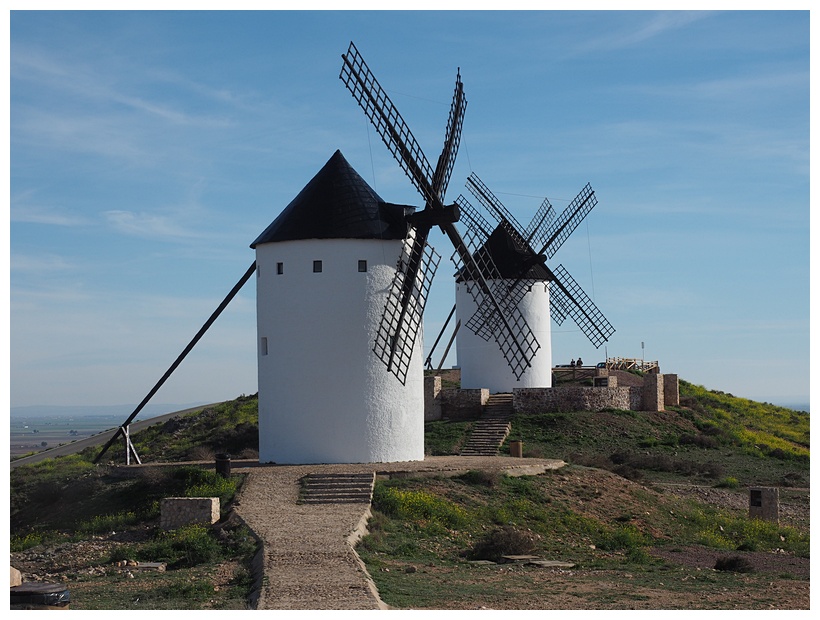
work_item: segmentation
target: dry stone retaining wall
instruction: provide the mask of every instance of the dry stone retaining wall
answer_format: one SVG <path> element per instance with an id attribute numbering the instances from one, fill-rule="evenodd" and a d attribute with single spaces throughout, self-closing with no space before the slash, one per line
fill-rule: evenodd
<path id="1" fill-rule="evenodd" d="M 550 388 L 513 388 L 513 408 L 516 413 L 562 412 L 577 411 L 600 411 L 606 409 L 620 409 L 636 411 L 663 411 L 668 406 L 679 405 L 679 391 L 678 376 L 674 374 L 646 374 L 643 378 L 643 385 L 635 386 L 619 385 L 617 376 L 609 376 L 605 369 L 598 369 L 598 376 L 594 377 L 594 387 L 573 385 Z M 472 419 L 480 417 L 484 406 L 489 398 L 489 389 L 441 389 L 440 377 L 425 377 L 425 421 L 441 419 Z"/>
<path id="2" fill-rule="evenodd" d="M 641 410 L 642 389 L 634 387 L 562 387 L 560 388 L 521 388 L 513 390 L 513 408 L 516 413 L 532 413 L 574 411 L 598 411 L 609 408 L 620 409 Z"/>
<path id="3" fill-rule="evenodd" d="M 439 396 L 441 417 L 451 419 L 470 419 L 480 417 L 482 413 L 483 407 L 489 399 L 489 390 L 485 388 L 480 389 L 443 389 L 439 392 Z"/>

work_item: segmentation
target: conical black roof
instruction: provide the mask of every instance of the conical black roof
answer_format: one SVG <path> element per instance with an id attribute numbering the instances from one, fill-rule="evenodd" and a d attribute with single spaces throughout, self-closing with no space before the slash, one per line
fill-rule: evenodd
<path id="1" fill-rule="evenodd" d="M 544 281 L 553 279 L 550 273 L 539 261 L 532 265 L 522 274 L 529 261 L 534 255 L 533 249 L 529 248 L 523 239 L 513 237 L 503 226 L 499 224 L 486 241 L 475 253 L 475 257 L 480 265 L 483 255 L 489 255 L 497 268 L 502 279 L 516 279 L 520 277 L 524 279 Z M 464 281 L 464 269 L 457 274 L 457 281 Z"/>
<path id="2" fill-rule="evenodd" d="M 365 239 L 403 239 L 407 231 L 406 216 L 414 211 L 414 207 L 385 203 L 350 165 L 338 149 L 325 165 L 249 247 L 253 248 L 263 243 L 308 239 L 337 239 L 342 238 Z"/>

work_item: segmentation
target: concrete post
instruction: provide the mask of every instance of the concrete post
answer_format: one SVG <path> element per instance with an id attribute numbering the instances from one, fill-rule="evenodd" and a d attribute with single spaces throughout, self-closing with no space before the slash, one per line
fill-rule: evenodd
<path id="1" fill-rule="evenodd" d="M 775 487 L 754 487 L 750 489 L 749 512 L 749 518 L 757 518 L 763 520 L 770 521 L 779 524 L 779 488 Z"/>

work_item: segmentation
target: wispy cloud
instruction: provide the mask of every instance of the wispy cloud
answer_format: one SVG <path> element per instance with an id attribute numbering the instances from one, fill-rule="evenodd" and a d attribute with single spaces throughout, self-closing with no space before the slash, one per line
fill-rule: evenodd
<path id="1" fill-rule="evenodd" d="M 637 28 L 628 30 L 622 29 L 597 38 L 584 40 L 576 50 L 577 53 L 608 51 L 631 47 L 669 32 L 683 28 L 694 22 L 708 17 L 709 12 L 689 11 L 662 11 L 664 12 L 653 13 L 649 19 L 641 23 L 636 20 L 630 24 L 638 24 Z"/>
<path id="2" fill-rule="evenodd" d="M 10 268 L 12 273 L 31 274 L 35 274 L 61 272 L 72 271 L 78 269 L 78 265 L 62 256 L 53 254 L 41 255 L 33 255 L 13 253 L 10 260 Z"/>
<path id="3" fill-rule="evenodd" d="M 156 213 L 119 210 L 110 210 L 102 213 L 103 218 L 115 231 L 123 234 L 147 238 L 169 240 L 188 240 L 205 238 L 205 234 L 192 228 L 175 216 Z"/>
<path id="4" fill-rule="evenodd" d="M 75 213 L 72 213 L 60 208 L 26 204 L 20 204 L 13 199 L 10 210 L 10 222 L 41 224 L 70 227 L 85 225 L 89 223 L 88 219 Z"/>
<path id="5" fill-rule="evenodd" d="M 34 82 L 35 86 L 73 96 L 78 100 L 92 102 L 95 107 L 106 105 L 119 105 L 160 118 L 174 124 L 205 126 L 224 126 L 229 124 L 226 118 L 218 115 L 192 114 L 179 106 L 142 96 L 128 94 L 129 84 L 140 81 L 133 77 L 136 70 L 145 77 L 144 68 L 133 66 L 118 66 L 108 72 L 102 62 L 91 65 L 71 62 L 62 57 L 58 58 L 36 48 L 17 49 L 11 60 L 11 79 Z M 177 85 L 197 87 L 188 89 L 199 94 L 207 93 L 210 98 L 226 103 L 234 102 L 237 98 L 226 96 L 224 92 L 214 92 L 190 81 L 179 79 Z M 169 77 L 166 71 L 161 85 L 167 88 Z M 142 92 L 150 91 L 143 83 L 140 87 Z M 114 76 L 131 76 L 128 81 Z"/>

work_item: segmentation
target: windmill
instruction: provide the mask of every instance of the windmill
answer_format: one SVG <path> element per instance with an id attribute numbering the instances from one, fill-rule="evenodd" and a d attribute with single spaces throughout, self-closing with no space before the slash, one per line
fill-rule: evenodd
<path id="1" fill-rule="evenodd" d="M 488 255 L 474 256 L 454 224 L 459 218 L 458 204 L 444 205 L 445 195 L 458 150 L 466 105 L 461 79 L 458 73 L 442 151 L 433 169 L 402 117 L 369 68 L 352 42 L 344 55 L 340 78 L 363 110 L 389 150 L 425 201 L 424 209 L 407 217 L 408 229 L 372 351 L 403 384 L 406 380 L 416 338 L 419 334 L 426 298 L 434 272 L 428 236 L 431 229 L 436 225 L 444 232 L 455 249 L 452 259 L 460 271 L 467 275 L 469 292 L 476 304 L 481 307 L 487 325 L 492 325 L 489 335 L 496 343 L 504 359 L 515 376 L 521 376 L 529 366 L 540 345 L 516 307 L 497 297 L 497 292 L 488 283 L 485 275 L 494 272 Z"/>
<path id="2" fill-rule="evenodd" d="M 441 155 L 433 169 L 406 124 L 351 42 L 339 75 L 425 201 L 424 209 L 388 203 L 377 196 L 338 151 L 251 245 L 257 258 L 215 313 L 118 432 L 128 440 L 127 426 L 251 275 L 256 273 L 259 401 L 259 462 L 295 463 L 384 462 L 424 459 L 424 399 L 420 330 L 426 298 L 439 258 L 427 242 L 430 230 L 438 225 L 454 245 L 453 262 L 471 280 L 470 294 L 493 327 L 491 336 L 515 376 L 523 374 L 540 346 L 518 310 L 497 296 L 483 275 L 493 271 L 489 256 L 474 258 L 454 224 L 459 218 L 458 205 L 443 202 L 459 146 L 466 101 L 458 73 Z"/>
<path id="3" fill-rule="evenodd" d="M 551 270 L 546 264 L 597 203 L 594 191 L 588 183 L 557 219 L 549 201 L 545 199 L 526 230 L 476 174 L 472 173 L 467 181 L 467 188 L 498 224 L 492 226 L 462 194 L 457 200 L 470 244 L 476 247 L 475 254 L 489 253 L 498 269 L 492 281 L 498 297 L 510 308 L 517 307 L 538 336 L 542 348 L 523 377 L 511 377 L 500 368 L 492 347 L 481 346 L 481 340 L 488 342 L 497 326 L 490 304 L 484 299 L 473 305 L 463 297 L 457 297 L 458 316 L 473 333 L 462 333 L 458 338 L 458 358 L 462 371 L 462 387 L 490 387 L 491 391 L 510 391 L 512 387 L 549 387 L 551 383 L 551 368 L 549 315 L 560 325 L 569 316 L 597 349 L 616 331 L 590 298 L 562 265 Z M 459 280 L 463 282 L 466 275 L 460 274 Z M 550 313 L 544 312 L 548 302 Z M 540 290 L 536 283 L 544 283 Z"/>

